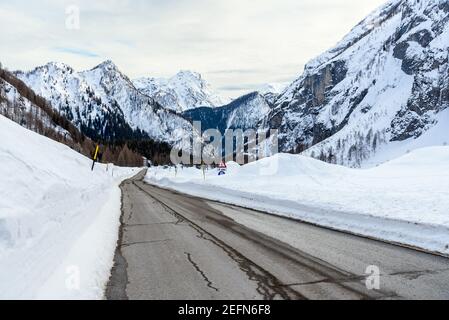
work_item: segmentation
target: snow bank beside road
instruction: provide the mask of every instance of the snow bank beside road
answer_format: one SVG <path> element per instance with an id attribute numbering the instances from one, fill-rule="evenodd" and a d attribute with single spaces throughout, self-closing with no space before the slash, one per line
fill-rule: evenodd
<path id="1" fill-rule="evenodd" d="M 134 169 L 111 168 L 107 172 L 105 166 L 97 165 L 93 174 L 91 170 L 91 161 L 67 147 L 27 130 L 0 116 L 0 284 L 0 299 L 89 299 L 102 298 L 104 286 L 109 277 L 117 240 L 120 214 L 120 190 L 118 186 L 121 180 L 135 173 Z"/>
<path id="2" fill-rule="evenodd" d="M 148 173 L 146 180 L 161 187 L 170 188 L 193 195 L 261 210 L 306 221 L 335 229 L 418 247 L 432 251 L 449 254 L 449 147 L 433 147 L 420 149 L 375 168 L 361 170 L 332 165 L 301 156 L 280 154 L 243 167 L 231 164 L 228 175 L 219 178 L 216 171 L 209 171 L 205 182 L 200 170 L 192 168 L 179 170 L 176 177 L 174 171 L 153 168 Z"/>

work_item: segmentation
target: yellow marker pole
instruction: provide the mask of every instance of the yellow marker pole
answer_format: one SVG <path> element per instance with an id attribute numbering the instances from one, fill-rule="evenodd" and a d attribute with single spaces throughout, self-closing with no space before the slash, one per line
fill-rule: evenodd
<path id="1" fill-rule="evenodd" d="M 94 161 L 96 161 L 98 156 L 99 148 L 99 144 L 98 146 L 97 144 L 95 153 L 94 157 Z"/>
<path id="2" fill-rule="evenodd" d="M 93 159 L 92 170 L 91 168 L 92 172 L 94 169 L 95 163 L 97 160 L 98 155 L 99 151 L 99 145 L 97 145 L 96 148 Z"/>

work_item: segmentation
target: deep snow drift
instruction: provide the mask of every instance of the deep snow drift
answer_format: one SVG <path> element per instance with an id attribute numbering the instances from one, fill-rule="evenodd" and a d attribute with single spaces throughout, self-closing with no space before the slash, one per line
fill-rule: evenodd
<path id="1" fill-rule="evenodd" d="M 106 165 L 97 165 L 93 174 L 91 170 L 91 161 L 67 147 L 23 128 L 2 116 L 0 116 L 0 264 L 0 299 L 102 299 L 104 287 L 109 277 L 118 235 L 121 195 L 118 185 L 121 180 L 133 174 L 136 169 L 112 168 L 106 171 Z"/>
<path id="2" fill-rule="evenodd" d="M 352 169 L 336 165 L 332 165 L 302 156 L 281 154 L 241 167 L 233 163 L 229 164 L 227 176 L 218 177 L 216 169 L 208 171 L 204 180 L 202 171 L 193 168 L 177 170 L 176 177 L 174 169 L 168 170 L 153 168 L 148 172 L 146 180 L 150 183 L 190 194 L 224 202 L 262 210 L 281 215 L 295 218 L 335 229 L 414 246 L 449 255 L 449 147 L 442 146 L 419 149 L 375 168 L 367 169 Z"/>

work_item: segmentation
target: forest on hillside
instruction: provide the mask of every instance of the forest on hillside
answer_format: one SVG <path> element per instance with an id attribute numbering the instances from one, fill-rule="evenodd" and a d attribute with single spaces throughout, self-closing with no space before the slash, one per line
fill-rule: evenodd
<path id="1" fill-rule="evenodd" d="M 68 146 L 74 150 L 86 156 L 91 158 L 96 146 L 100 145 L 100 161 L 106 163 L 113 163 L 120 166 L 130 166 L 134 167 L 143 165 L 143 157 L 147 158 L 154 164 L 167 164 L 169 161 L 170 145 L 163 143 L 159 143 L 149 139 L 107 141 L 95 140 L 90 138 L 73 124 L 63 115 L 52 107 L 46 100 L 38 95 L 23 82 L 12 73 L 5 69 L 0 65 L 0 114 L 28 129 Z M 17 92 L 7 95 L 11 90 L 11 86 Z M 13 96 L 13 99 L 7 98 Z"/>

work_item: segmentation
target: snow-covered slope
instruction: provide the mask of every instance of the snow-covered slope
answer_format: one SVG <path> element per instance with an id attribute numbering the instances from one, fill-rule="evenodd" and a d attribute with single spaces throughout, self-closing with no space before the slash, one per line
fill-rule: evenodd
<path id="1" fill-rule="evenodd" d="M 216 107 L 224 105 L 229 101 L 222 98 L 212 91 L 211 87 L 202 77 L 199 73 L 188 71 L 182 71 L 170 78 L 141 78 L 134 80 L 134 84 L 140 91 L 153 98 L 164 107 L 177 112 L 181 112 L 200 107 Z"/>
<path id="2" fill-rule="evenodd" d="M 377 10 L 358 25 L 335 47 L 308 63 L 302 76 L 292 83 L 275 102 L 275 107 L 265 122 L 265 126 L 280 129 L 281 150 L 301 152 L 330 162 L 353 166 L 359 166 L 383 149 L 382 145 L 416 139 L 444 118 L 443 112 L 449 105 L 449 0 L 393 0 Z M 436 137 L 438 144 L 442 137 Z"/>
<path id="3" fill-rule="evenodd" d="M 22 72 L 16 72 L 17 76 L 32 88 L 36 93 L 50 101 L 51 105 L 59 110 L 87 135 L 95 139 L 105 139 L 110 141 L 148 136 L 154 140 L 175 144 L 182 139 L 182 133 L 191 131 L 191 125 L 182 118 L 161 106 L 152 98 L 137 90 L 129 78 L 122 73 L 112 61 L 106 61 L 93 69 L 82 72 L 76 72 L 69 66 L 59 63 L 50 63 L 26 73 Z"/>
<path id="4" fill-rule="evenodd" d="M 71 135 L 64 129 L 54 123 L 48 114 L 47 115 L 44 111 L 18 92 L 16 88 L 4 80 L 0 78 L 0 114 L 28 128 L 41 133 L 46 132 L 51 132 L 55 137 L 58 136 L 67 140 L 72 140 Z"/>
<path id="5" fill-rule="evenodd" d="M 299 155 L 280 154 L 241 167 L 234 163 L 228 163 L 228 172 L 226 176 L 218 176 L 217 170 L 209 170 L 204 181 L 202 171 L 194 168 L 186 168 L 179 170 L 176 176 L 168 170 L 154 168 L 149 171 L 146 179 L 150 183 L 193 195 L 261 210 L 298 219 L 331 228 L 419 247 L 449 255 L 449 147 L 431 147 L 416 150 L 399 158 L 370 169 L 354 169 L 326 163 Z"/>
<path id="6" fill-rule="evenodd" d="M 91 161 L 65 146 L 25 129 L 4 117 L 0 116 L 0 208 L 0 299 L 34 299 L 41 298 L 70 299 L 74 298 L 93 299 L 101 299 L 105 285 L 109 277 L 118 233 L 120 210 L 120 190 L 118 186 L 120 180 L 132 174 L 133 170 L 110 167 L 108 172 L 105 165 L 97 165 L 94 172 L 91 172 Z"/>
<path id="7" fill-rule="evenodd" d="M 238 105 L 230 114 L 226 122 L 227 128 L 232 129 L 240 129 L 244 130 L 251 129 L 257 129 L 261 120 L 271 111 L 271 107 L 265 97 L 257 93 L 253 93 L 248 95 L 247 94 L 247 99 L 243 99 L 245 96 L 239 99 L 234 100 L 230 105 Z"/>
<path id="8" fill-rule="evenodd" d="M 269 113 L 271 108 L 265 97 L 257 92 L 254 92 L 236 99 L 229 104 L 222 107 L 214 108 L 203 107 L 190 110 L 183 113 L 183 116 L 194 121 L 201 121 L 203 130 L 212 129 L 217 129 L 224 134 L 226 129 L 240 129 L 244 130 L 251 129 L 257 129 L 260 123 Z"/>

